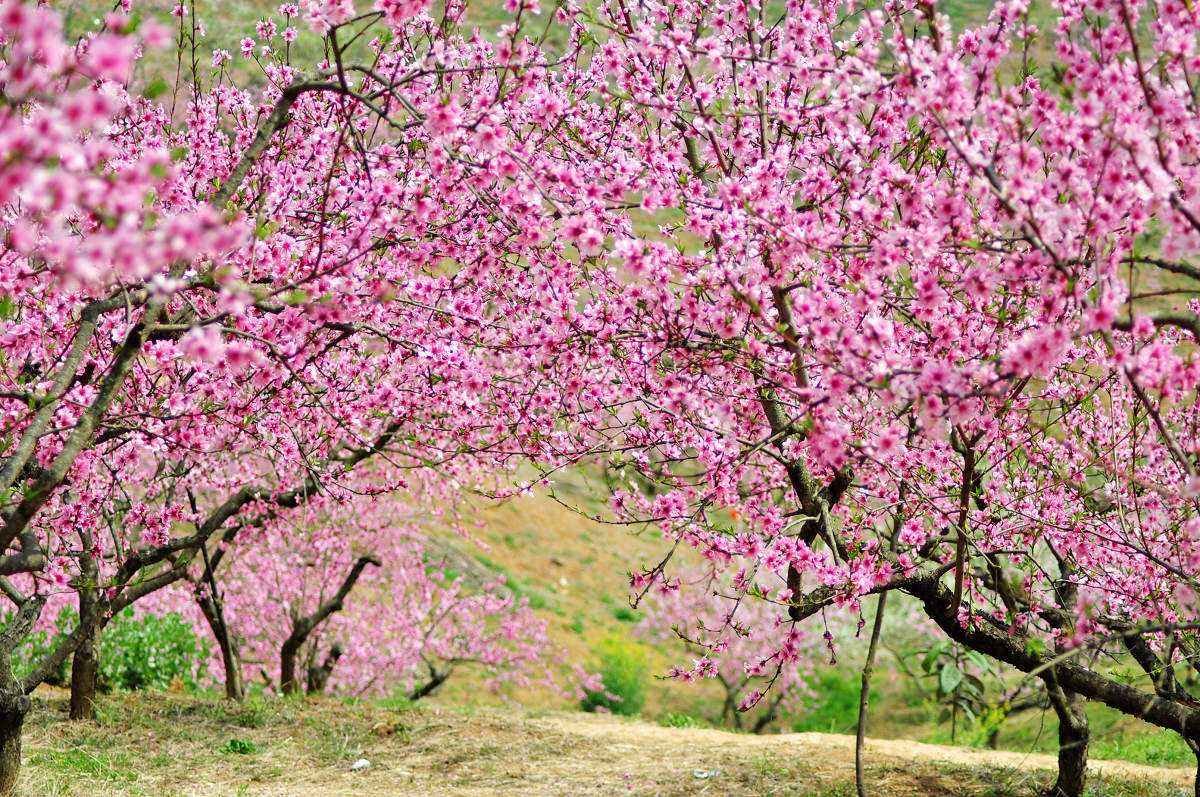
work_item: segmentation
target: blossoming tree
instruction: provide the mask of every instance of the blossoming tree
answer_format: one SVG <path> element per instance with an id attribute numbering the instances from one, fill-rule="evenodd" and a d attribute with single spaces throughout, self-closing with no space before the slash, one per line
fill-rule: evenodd
<path id="1" fill-rule="evenodd" d="M 471 153 L 501 146 L 495 136 L 464 144 L 446 135 L 457 128 L 461 107 L 444 81 L 451 62 L 480 114 L 505 102 L 505 76 L 527 64 L 488 67 L 482 47 L 406 5 L 363 19 L 309 14 L 333 52 L 321 78 L 305 79 L 283 54 L 263 54 L 264 94 L 240 90 L 219 66 L 212 79 L 179 87 L 188 100 L 172 111 L 127 89 L 139 49 L 163 43 L 163 30 L 116 12 L 76 44 L 65 43 L 54 11 L 11 0 L 0 11 L 4 208 L 4 459 L 0 464 L 4 592 L 15 608 L 0 639 L 0 794 L 14 788 L 27 694 L 73 653 L 73 715 L 90 712 L 97 635 L 113 613 L 195 573 L 212 547 L 247 529 L 272 528 L 317 495 L 334 501 L 388 490 L 433 469 L 448 488 L 466 477 L 458 457 L 504 458 L 509 427 L 495 420 L 520 411 L 507 354 L 509 340 L 487 317 L 511 318 L 535 288 L 510 281 L 502 295 L 491 291 L 499 253 L 530 247 L 512 217 L 542 210 L 519 193 L 499 196 L 511 184 L 511 168 L 473 161 Z M 36 624 L 45 606 L 69 588 L 78 594 L 79 624 L 23 679 L 12 677 L 7 657 Z M 389 32 L 371 43 L 369 66 L 344 63 L 337 48 L 343 22 Z M 481 391 L 492 379 L 500 385 L 490 398 Z M 448 276 L 445 262 L 464 264 Z"/>
<path id="2" fill-rule="evenodd" d="M 415 521 L 406 521 L 404 508 L 397 500 L 356 500 L 334 504 L 320 497 L 307 503 L 302 511 L 281 520 L 288 529 L 265 526 L 239 536 L 213 551 L 194 572 L 192 588 L 164 590 L 149 600 L 148 606 L 177 611 L 208 627 L 218 642 L 213 670 L 220 673 L 229 695 L 240 696 L 245 680 L 262 678 L 269 687 L 283 693 L 332 691 L 352 695 L 401 693 L 415 700 L 434 694 L 461 665 L 477 665 L 489 687 L 525 686 L 549 673 L 542 662 L 548 644 L 545 623 L 499 582 L 481 581 L 456 573 L 452 562 L 434 555 L 421 541 L 425 536 Z"/>
<path id="3" fill-rule="evenodd" d="M 678 581 L 650 594 L 643 605 L 647 611 L 635 630 L 640 635 L 660 642 L 674 642 L 697 660 L 692 667 L 671 673 L 689 680 L 694 676 L 715 678 L 725 692 L 720 720 L 742 730 L 745 710 L 760 707 L 749 727 L 754 733 L 762 733 L 783 714 L 797 714 L 814 695 L 809 681 L 826 650 L 822 638 L 787 623 L 786 616 L 764 601 L 738 599 L 745 590 L 737 591 L 713 578 L 711 573 L 686 573 Z M 788 660 L 783 668 L 774 664 L 780 659 Z"/>

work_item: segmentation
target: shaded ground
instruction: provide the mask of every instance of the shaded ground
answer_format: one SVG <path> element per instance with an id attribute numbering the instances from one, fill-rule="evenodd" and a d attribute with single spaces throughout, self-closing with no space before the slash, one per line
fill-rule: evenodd
<path id="1" fill-rule="evenodd" d="M 336 701 L 252 700 L 242 707 L 186 695 L 144 694 L 106 697 L 97 723 L 66 723 L 65 703 L 59 694 L 39 699 L 27 727 L 22 795 L 276 796 L 409 795 L 809 795 L 831 797 L 852 794 L 852 738 L 812 733 L 757 737 L 706 729 L 677 729 L 612 717 L 560 712 L 532 715 L 515 710 L 483 709 L 470 712 L 432 708 L 393 710 L 374 704 L 347 705 Z M 1054 760 L 1050 756 L 976 751 L 899 741 L 872 741 L 867 751 L 872 794 L 899 797 L 967 795 L 974 797 L 1031 797 L 1046 784 Z M 1095 796 L 1174 797 L 1191 782 L 1191 771 L 1153 768 L 1118 762 L 1093 762 Z M 371 768 L 353 773 L 350 764 L 361 757 L 370 760 Z"/>

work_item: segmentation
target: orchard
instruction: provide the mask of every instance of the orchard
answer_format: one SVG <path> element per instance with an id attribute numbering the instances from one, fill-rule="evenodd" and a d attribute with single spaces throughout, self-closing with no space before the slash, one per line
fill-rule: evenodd
<path id="1" fill-rule="evenodd" d="M 973 659 L 971 679 L 994 668 L 1049 709 L 1058 727 L 1056 797 L 1085 794 L 1092 706 L 1165 730 L 1200 755 L 1200 12 L 1187 0 L 999 0 L 966 24 L 932 1 L 509 0 L 483 23 L 461 0 L 310 0 L 278 6 L 229 41 L 216 41 L 212 8 L 123 0 L 83 21 L 48 2 L 0 0 L 0 592 L 0 796 L 18 793 L 24 724 L 43 687 L 68 668 L 70 720 L 95 718 L 104 637 L 115 617 L 178 613 L 208 644 L 201 677 L 213 693 L 432 697 L 461 671 L 509 694 L 601 689 L 587 658 L 559 648 L 517 578 L 464 572 L 444 551 L 472 544 L 474 506 L 547 494 L 596 521 L 653 537 L 652 555 L 613 543 L 640 618 L 635 635 L 670 649 L 669 680 L 722 684 L 718 722 L 755 732 L 820 700 L 820 673 L 849 648 L 856 660 L 857 791 L 875 794 L 862 760 L 891 612 Z M 560 497 L 557 486 L 581 473 L 592 492 Z M 959 699 L 962 681 L 942 676 L 938 692 Z"/>

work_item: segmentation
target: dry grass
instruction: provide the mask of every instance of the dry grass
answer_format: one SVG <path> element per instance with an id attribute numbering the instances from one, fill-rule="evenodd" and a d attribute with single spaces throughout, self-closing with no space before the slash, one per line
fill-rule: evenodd
<path id="1" fill-rule="evenodd" d="M 73 724 L 65 720 L 65 697 L 60 692 L 41 693 L 28 723 L 21 793 L 30 797 L 137 795 L 204 797 L 219 795 L 379 796 L 384 795 L 753 795 L 796 794 L 830 797 L 852 794 L 852 751 L 850 739 L 818 733 L 758 737 L 703 729 L 673 729 L 612 717 L 559 712 L 531 713 L 509 709 L 449 710 L 435 707 L 397 710 L 374 704 L 349 705 L 333 700 L 258 699 L 241 707 L 196 696 L 156 693 L 115 695 L 103 698 L 99 722 Z M 871 743 L 868 772 L 874 793 L 895 796 L 1031 797 L 1048 782 L 1050 757 L 993 754 L 890 742 Z M 1168 797 L 1188 781 L 1188 772 L 1122 765 L 1115 779 L 1094 777 L 1094 794 L 1130 797 Z M 350 763 L 361 756 L 371 761 L 370 769 L 352 773 Z"/>

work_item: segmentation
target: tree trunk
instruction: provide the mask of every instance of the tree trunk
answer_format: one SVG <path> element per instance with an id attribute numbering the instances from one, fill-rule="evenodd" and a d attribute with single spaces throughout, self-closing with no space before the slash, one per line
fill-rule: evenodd
<path id="1" fill-rule="evenodd" d="M 221 610 L 213 599 L 211 593 L 197 596 L 198 603 L 206 619 L 216 641 L 221 655 L 224 673 L 225 698 L 239 702 L 243 700 L 245 694 L 239 657 L 236 645 L 230 635 Z"/>
<path id="2" fill-rule="evenodd" d="M 292 694 L 300 691 L 300 684 L 296 676 L 297 656 L 312 632 L 333 613 L 340 611 L 343 607 L 343 603 L 368 565 L 381 566 L 381 562 L 375 556 L 368 554 L 359 557 L 351 568 L 340 587 L 331 599 L 320 605 L 313 614 L 305 616 L 293 616 L 293 628 L 291 633 L 281 646 L 280 659 L 280 689 L 283 694 Z"/>
<path id="3" fill-rule="evenodd" d="M 77 589 L 79 604 L 79 640 L 73 654 L 71 676 L 69 718 L 73 720 L 91 720 L 95 718 L 95 711 L 99 662 L 100 608 L 97 591 L 97 567 L 94 558 L 86 556 L 81 563 L 81 582 Z M 85 546 L 91 542 L 90 537 L 85 540 Z"/>
<path id="4" fill-rule="evenodd" d="M 780 693 L 767 706 L 763 713 L 759 715 L 752 727 L 752 732 L 756 734 L 763 734 L 776 719 L 782 699 L 782 693 Z"/>
<path id="5" fill-rule="evenodd" d="M 430 672 L 430 680 L 424 684 L 414 689 L 408 696 L 410 700 L 414 702 L 430 695 L 437 691 L 448 678 L 451 672 L 451 667 L 440 671 L 435 669 L 433 665 L 427 662 Z"/>
<path id="6" fill-rule="evenodd" d="M 865 743 L 866 727 L 869 714 L 869 703 L 872 674 L 882 631 L 888 594 L 886 591 L 879 594 L 868 650 L 861 673 L 861 679 L 855 743 L 855 784 L 857 797 L 866 797 L 867 793 L 864 776 L 863 755 Z"/>
<path id="7" fill-rule="evenodd" d="M 85 632 L 85 637 L 76 649 L 73 656 L 71 676 L 69 719 L 74 720 L 91 720 L 95 718 L 98 668 L 98 647 L 95 627 L 89 632 Z"/>
<path id="8" fill-rule="evenodd" d="M 294 643 L 293 638 L 288 638 L 281 647 L 280 670 L 280 689 L 283 694 L 296 694 L 299 690 L 299 684 L 296 678 L 296 660 L 302 641 Z"/>
<path id="9" fill-rule="evenodd" d="M 0 797 L 12 797 L 15 793 L 21 765 L 22 732 L 23 724 L 30 705 L 30 699 L 22 693 L 14 695 L 9 694 L 0 696 Z"/>
<path id="10" fill-rule="evenodd" d="M 1057 687 L 1049 687 L 1060 693 L 1057 700 L 1053 695 L 1051 701 L 1058 716 L 1059 726 L 1058 776 L 1050 792 L 1051 797 L 1082 797 L 1085 790 L 1089 740 L 1090 736 L 1087 716 L 1084 710 L 1085 700 L 1077 694 L 1058 690 Z"/>
<path id="11" fill-rule="evenodd" d="M 327 655 L 325 660 L 322 664 L 309 667 L 307 675 L 307 685 L 306 690 L 308 694 L 322 694 L 335 666 L 343 653 L 340 645 L 334 644 Z"/>
<path id="12" fill-rule="evenodd" d="M 1195 797 L 1200 797 L 1200 740 L 1185 737 L 1184 741 L 1197 759 L 1196 772 L 1193 783 L 1193 790 Z"/>

